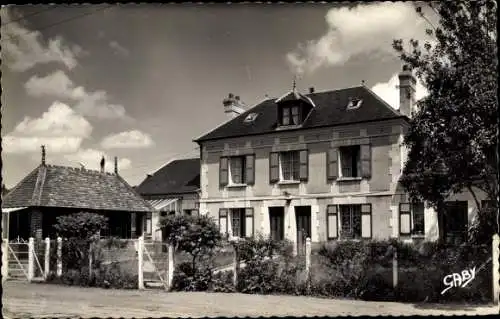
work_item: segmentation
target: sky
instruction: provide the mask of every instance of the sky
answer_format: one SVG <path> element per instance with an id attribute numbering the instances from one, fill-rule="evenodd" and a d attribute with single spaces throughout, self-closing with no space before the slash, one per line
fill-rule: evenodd
<path id="1" fill-rule="evenodd" d="M 398 74 L 402 65 L 391 45 L 393 39 L 426 39 L 427 22 L 416 14 L 413 3 L 408 2 L 374 2 L 362 4 L 214 4 L 43 6 L 3 6 L 1 10 L 2 162 L 2 181 L 10 189 L 41 163 L 41 144 L 46 146 L 46 163 L 98 169 L 101 156 L 106 158 L 106 171 L 113 172 L 113 158 L 117 156 L 119 173 L 132 185 L 137 185 L 146 177 L 173 159 L 198 157 L 200 152 L 193 140 L 208 132 L 228 119 L 223 110 L 222 100 L 230 93 L 238 95 L 249 108 L 268 97 L 279 97 L 292 88 L 293 79 L 297 75 L 297 88 L 305 93 L 313 86 L 317 92 L 362 85 L 361 81 L 395 108 L 399 108 Z M 425 88 L 417 84 L 417 99 L 426 95 Z"/>

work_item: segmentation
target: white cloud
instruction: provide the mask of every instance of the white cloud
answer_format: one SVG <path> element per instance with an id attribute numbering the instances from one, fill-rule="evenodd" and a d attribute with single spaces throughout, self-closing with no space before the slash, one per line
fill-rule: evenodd
<path id="1" fill-rule="evenodd" d="M 58 70 L 44 77 L 32 76 L 25 84 L 25 88 L 29 94 L 35 97 L 46 96 L 51 96 L 68 99 L 75 101 L 74 109 L 84 115 L 107 119 L 120 118 L 125 118 L 126 114 L 125 109 L 122 105 L 109 103 L 109 98 L 106 91 L 100 90 L 92 92 L 87 92 L 85 88 L 81 86 L 76 87 L 71 79 L 61 70 Z"/>
<path id="2" fill-rule="evenodd" d="M 15 22 L 5 23 L 1 28 L 2 40 L 2 57 L 3 61 L 8 67 L 14 71 L 26 71 L 38 64 L 44 64 L 52 62 L 61 63 L 65 65 L 68 69 L 72 69 L 78 64 L 77 57 L 84 51 L 77 45 L 71 47 L 64 43 L 63 39 L 59 37 L 49 39 L 47 44 L 43 43 L 40 32 L 35 30 L 30 30 Z M 1 8 L 0 13 L 2 21 L 11 21 L 16 18 L 11 15 L 8 8 Z"/>
<path id="3" fill-rule="evenodd" d="M 96 170 L 100 170 L 100 162 L 103 155 L 105 159 L 105 171 L 110 172 L 114 172 L 114 159 L 110 156 L 104 152 L 99 150 L 93 149 L 82 149 L 77 152 L 72 154 L 68 154 L 64 155 L 64 158 L 69 161 L 70 161 L 72 166 L 78 165 L 80 163 L 84 165 L 88 169 Z M 118 158 L 118 170 L 125 170 L 131 167 L 131 160 L 127 158 Z"/>
<path id="4" fill-rule="evenodd" d="M 2 145 L 5 152 L 19 154 L 34 152 L 38 152 L 41 145 L 46 145 L 47 151 L 54 153 L 65 153 L 77 151 L 80 147 L 83 140 L 91 136 L 92 128 L 91 124 L 85 118 L 74 112 L 68 105 L 58 102 L 54 102 L 49 108 L 47 112 L 43 113 L 41 117 L 35 118 L 25 117 L 15 128 L 12 132 L 3 137 Z"/>
<path id="5" fill-rule="evenodd" d="M 112 48 L 114 53 L 118 55 L 126 56 L 126 58 L 130 54 L 129 50 L 124 47 L 118 43 L 119 42 L 113 40 L 109 42 L 109 46 Z"/>
<path id="6" fill-rule="evenodd" d="M 119 148 L 146 148 L 151 146 L 154 144 L 149 134 L 144 133 L 138 130 L 131 130 L 133 131 L 128 131 L 110 135 L 105 137 L 101 142 L 101 146 L 106 149 Z"/>
<path id="7" fill-rule="evenodd" d="M 380 82 L 375 85 L 370 89 L 395 109 L 399 109 L 399 100 L 400 98 L 398 85 L 399 85 L 398 73 L 394 73 L 391 77 L 387 82 Z M 417 80 L 415 96 L 417 101 L 424 97 L 428 95 L 427 89 Z"/>
<path id="8" fill-rule="evenodd" d="M 354 56 L 362 53 L 381 54 L 396 56 L 392 43 L 394 39 L 428 39 L 425 33 L 426 22 L 418 16 L 412 4 L 405 2 L 380 2 L 382 3 L 361 4 L 351 8 L 346 7 L 330 9 L 325 18 L 329 28 L 326 33 L 318 39 L 298 44 L 298 48 L 286 55 L 287 61 L 294 72 L 301 74 L 305 72 L 312 72 L 322 66 L 343 64 Z"/>

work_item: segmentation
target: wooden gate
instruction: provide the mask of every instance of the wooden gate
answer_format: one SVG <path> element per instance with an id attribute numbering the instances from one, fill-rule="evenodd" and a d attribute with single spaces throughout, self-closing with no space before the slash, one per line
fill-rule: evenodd
<path id="1" fill-rule="evenodd" d="M 18 238 L 8 243 L 8 270 L 7 275 L 9 279 L 20 280 L 44 279 L 44 271 L 40 263 L 34 241 L 30 251 L 30 243 L 22 239 Z M 30 254 L 32 259 L 32 273 L 30 273 Z"/>

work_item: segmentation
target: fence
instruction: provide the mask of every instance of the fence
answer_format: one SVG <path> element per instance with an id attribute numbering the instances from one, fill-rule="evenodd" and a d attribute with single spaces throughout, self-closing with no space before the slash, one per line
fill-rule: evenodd
<path id="1" fill-rule="evenodd" d="M 411 299 L 412 295 L 418 295 L 420 289 L 426 293 L 429 298 L 445 299 L 462 294 L 470 295 L 479 294 L 498 304 L 500 291 L 499 284 L 499 237 L 497 233 L 493 237 L 491 245 L 483 246 L 461 245 L 432 251 L 432 245 L 378 245 L 374 243 L 366 247 L 353 242 L 351 247 L 344 243 L 344 251 L 333 249 L 331 253 L 312 252 L 310 238 L 306 239 L 305 256 L 299 256 L 299 262 L 304 264 L 303 276 L 306 280 L 309 289 L 315 282 L 330 281 L 332 277 L 328 277 L 328 271 L 335 272 L 335 276 L 345 281 L 348 276 L 371 278 L 367 283 L 367 287 L 389 286 L 395 291 Z M 36 243 L 32 237 L 27 243 L 9 243 L 9 250 L 17 252 L 11 257 L 20 259 L 21 254 L 27 254 L 27 263 L 26 276 L 28 281 L 33 281 L 38 275 L 46 279 L 51 276 L 60 277 L 72 272 L 82 273 L 82 269 L 88 272 L 89 277 L 102 277 L 103 283 L 119 276 L 127 276 L 134 279 L 134 288 L 145 289 L 148 283 L 159 283 L 165 290 L 171 290 L 176 264 L 188 261 L 187 256 L 175 251 L 174 247 L 165 243 L 146 241 L 141 237 L 133 240 L 110 239 L 93 242 L 89 245 L 85 242 L 78 243 L 88 245 L 83 248 L 69 241 L 58 238 L 54 241 L 47 238 L 42 242 Z M 245 261 L 241 259 L 237 250 L 231 245 L 226 245 L 217 251 L 212 262 L 214 266 L 213 273 L 233 271 L 232 281 L 235 287 L 238 283 L 238 277 L 245 266 Z M 353 264 L 364 255 L 358 274 Z M 71 250 L 78 248 L 80 252 L 87 251 L 86 257 Z M 363 249 L 355 250 L 356 244 Z M 424 284 L 421 288 L 416 287 L 419 283 Z M 360 252 L 365 249 L 364 254 Z"/>

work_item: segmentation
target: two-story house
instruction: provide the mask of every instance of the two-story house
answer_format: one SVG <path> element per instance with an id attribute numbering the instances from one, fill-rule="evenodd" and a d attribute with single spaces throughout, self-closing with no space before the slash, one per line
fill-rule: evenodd
<path id="1" fill-rule="evenodd" d="M 420 203 L 408 203 L 408 197 L 398 183 L 408 151 L 402 145 L 404 135 L 409 126 L 408 120 L 414 107 L 416 81 L 411 72 L 404 69 L 399 75 L 400 109 L 395 110 L 364 85 L 356 87 L 316 93 L 312 87 L 307 95 L 294 89 L 277 99 L 267 99 L 242 112 L 240 107 L 234 109 L 234 118 L 195 140 L 200 146 L 201 165 L 200 180 L 200 212 L 218 219 L 221 231 L 231 236 L 248 237 L 258 233 L 278 239 L 286 238 L 299 243 L 305 237 L 310 237 L 313 244 L 336 239 L 387 238 L 400 236 L 436 239 L 438 235 L 436 212 Z M 458 217 L 450 219 L 450 235 L 456 231 L 462 232 L 470 217 L 471 197 L 466 193 L 459 202 L 453 202 Z M 227 98 L 224 103 L 226 114 L 230 106 Z"/>

